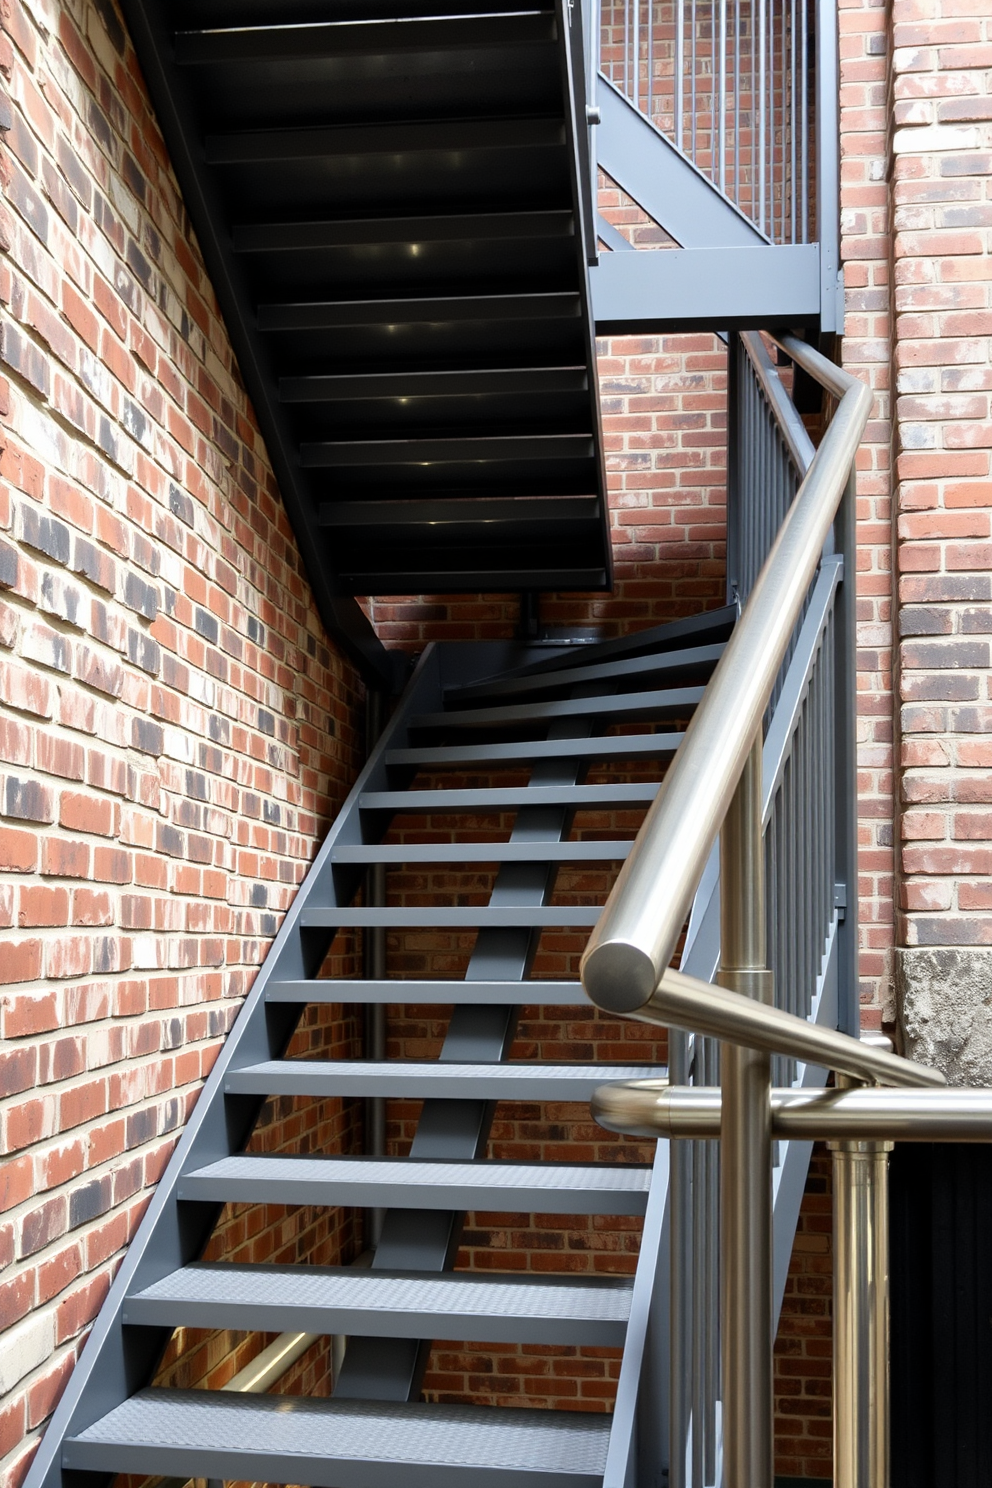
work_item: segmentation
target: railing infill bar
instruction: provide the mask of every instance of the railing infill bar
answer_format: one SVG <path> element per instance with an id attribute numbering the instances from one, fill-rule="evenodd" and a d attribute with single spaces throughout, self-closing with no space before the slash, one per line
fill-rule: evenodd
<path id="1" fill-rule="evenodd" d="M 940 1071 L 914 1063 L 847 1035 L 809 1022 L 793 1014 L 734 991 L 667 969 L 647 1001 L 632 1013 L 641 1020 L 689 1030 L 750 1049 L 789 1056 L 803 1062 L 817 1065 L 868 1083 L 900 1087 L 943 1087 L 947 1082 Z"/>
<path id="2" fill-rule="evenodd" d="M 648 1003 L 671 960 L 698 883 L 756 735 L 855 460 L 873 402 L 869 389 L 790 336 L 781 343 L 790 355 L 832 392 L 844 388 L 838 407 L 760 573 L 738 623 L 590 939 L 581 966 L 582 981 L 592 1002 L 612 1012 L 633 1013 Z"/>
<path id="3" fill-rule="evenodd" d="M 798 412 L 786 392 L 759 333 L 741 332 L 741 340 L 767 403 L 772 411 L 793 465 L 801 478 L 807 473 L 815 453 L 815 448 Z"/>

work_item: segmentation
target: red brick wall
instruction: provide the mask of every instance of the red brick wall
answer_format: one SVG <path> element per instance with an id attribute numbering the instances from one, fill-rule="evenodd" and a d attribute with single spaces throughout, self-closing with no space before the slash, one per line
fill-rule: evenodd
<path id="1" fill-rule="evenodd" d="M 326 643 L 275 486 L 129 45 L 109 0 L 6 0 L 0 10 L 0 72 L 13 109 L 2 157 L 0 569 L 0 1152 L 0 1484 L 16 1482 L 233 1015 L 328 822 L 354 776 L 361 749 L 358 681 Z M 332 1229 L 322 1216 L 261 1214 L 228 1225 L 229 1241 L 257 1252 L 335 1258 L 358 1244 L 347 1215 Z M 353 1143 L 355 1110 L 272 1107 L 257 1141 Z M 330 1010 L 299 1035 L 301 1046 L 355 1050 L 356 1026 Z M 230 1374 L 247 1357 L 222 1337 L 211 1344 L 210 1369 Z"/>
<path id="2" fill-rule="evenodd" d="M 899 941 L 907 947 L 992 945 L 992 784 L 989 636 L 992 632 L 992 496 L 990 396 L 992 389 L 992 191 L 992 18 L 983 0 L 896 0 L 893 10 L 894 178 L 893 182 L 894 348 L 898 419 L 896 460 L 900 619 L 899 669 L 903 754 Z"/>
<path id="3" fill-rule="evenodd" d="M 875 408 L 858 457 L 858 683 L 859 899 L 863 1020 L 866 1027 L 893 1021 L 893 762 L 891 448 L 893 436 L 890 397 L 890 266 L 888 160 L 889 108 L 887 94 L 891 46 L 887 10 L 872 0 L 841 0 L 839 17 L 841 166 L 841 225 L 846 311 L 842 358 L 845 368 L 868 383 L 875 394 Z"/>

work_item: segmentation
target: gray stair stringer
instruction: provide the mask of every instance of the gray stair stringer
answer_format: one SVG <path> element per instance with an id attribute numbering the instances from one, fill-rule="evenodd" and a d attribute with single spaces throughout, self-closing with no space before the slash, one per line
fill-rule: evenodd
<path id="1" fill-rule="evenodd" d="M 172 1330 L 123 1327 L 122 1312 L 128 1296 L 195 1259 L 215 1222 L 216 1202 L 179 1206 L 178 1185 L 182 1174 L 238 1152 L 252 1125 L 259 1100 L 246 1096 L 224 1099 L 224 1081 L 233 1069 L 280 1057 L 306 1002 L 267 1004 L 266 991 L 270 982 L 303 984 L 315 976 L 322 958 L 317 947 L 305 948 L 299 932 L 300 916 L 313 894 L 326 904 L 337 903 L 331 855 L 336 843 L 363 841 L 358 802 L 363 793 L 386 786 L 386 752 L 407 743 L 411 715 L 441 704 L 437 648 L 426 648 L 394 713 L 342 807 L 297 894 L 225 1040 L 89 1334 L 86 1347 L 72 1372 L 25 1479 L 24 1488 L 62 1488 L 62 1441 L 79 1434 L 123 1402 L 150 1379 Z"/>
<path id="2" fill-rule="evenodd" d="M 429 1353 L 430 1340 L 351 1338 L 335 1390 L 337 1398 L 409 1400 L 417 1396 Z M 435 1212 L 388 1210 L 372 1264 L 375 1269 L 444 1271 L 454 1265 L 463 1221 L 463 1211 Z M 493 1102 L 428 1100 L 424 1103 L 409 1158 L 472 1159 L 484 1152 L 495 1107 Z M 516 1030 L 517 1005 L 465 1005 L 455 1005 L 439 1058 L 441 1062 L 500 1062 L 506 1059 Z M 531 928 L 481 929 L 466 972 L 466 981 L 525 980 L 538 939 Z M 498 871 L 490 900 L 491 908 L 544 905 L 554 884 L 554 865 L 505 862 Z M 510 841 L 561 841 L 570 817 L 565 804 L 520 805 Z M 529 784 L 537 788 L 574 786 L 582 767 L 581 759 L 540 760 L 533 766 Z M 550 724 L 547 737 L 581 737 L 592 732 L 590 719 L 568 718 Z"/>

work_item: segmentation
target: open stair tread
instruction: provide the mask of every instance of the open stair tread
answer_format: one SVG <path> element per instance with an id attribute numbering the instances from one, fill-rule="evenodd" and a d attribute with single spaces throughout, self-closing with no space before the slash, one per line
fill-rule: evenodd
<path id="1" fill-rule="evenodd" d="M 425 927 L 452 928 L 537 926 L 594 926 L 602 913 L 602 906 L 503 906 L 487 904 L 475 906 L 406 906 L 375 908 L 355 907 L 306 909 L 301 911 L 298 922 L 301 928 L 391 927 L 415 929 Z"/>
<path id="2" fill-rule="evenodd" d="M 596 736 L 581 739 L 518 741 L 503 741 L 490 744 L 460 744 L 395 748 L 386 752 L 386 767 L 444 768 L 472 764 L 492 764 L 535 761 L 543 759 L 575 758 L 613 760 L 643 757 L 659 758 L 675 753 L 685 735 L 675 731 L 617 736 Z"/>
<path id="3" fill-rule="evenodd" d="M 479 812 L 509 810 L 534 806 L 566 806 L 599 808 L 650 805 L 661 787 L 660 780 L 633 784 L 503 787 L 419 789 L 407 791 L 368 791 L 359 796 L 359 810 L 383 810 L 401 813 L 427 811 L 441 813 L 463 811 Z"/>
<path id="4" fill-rule="evenodd" d="M 278 1395 L 245 1395 L 218 1391 L 149 1389 L 141 1391 L 65 1443 L 63 1462 L 67 1468 L 116 1472 L 147 1472 L 288 1483 L 305 1482 L 315 1488 L 435 1488 L 439 1483 L 463 1488 L 466 1472 L 480 1483 L 530 1484 L 534 1488 L 576 1488 L 601 1481 L 609 1441 L 610 1418 L 604 1414 L 324 1399 Z"/>
<path id="5" fill-rule="evenodd" d="M 705 674 L 716 665 L 725 648 L 724 643 L 719 642 L 593 664 L 581 665 L 514 678 L 509 678 L 452 689 L 445 693 L 446 704 L 462 706 L 474 700 L 520 697 L 587 685 L 596 682 L 620 683 L 629 679 L 641 679 L 679 673 Z"/>
<path id="6" fill-rule="evenodd" d="M 353 1002 L 367 1004 L 429 1004 L 569 1006 L 593 1017 L 597 1015 L 580 982 L 496 981 L 366 979 L 316 979 L 292 981 L 271 981 L 266 988 L 266 1000 L 270 1002 Z"/>
<path id="7" fill-rule="evenodd" d="M 632 839 L 622 840 L 532 843 L 523 842 L 439 843 L 409 843 L 386 845 L 355 845 L 332 850 L 331 861 L 337 864 L 396 864 L 522 862 L 582 862 L 623 860 L 632 848 Z"/>
<path id="8" fill-rule="evenodd" d="M 562 1100 L 586 1101 L 601 1084 L 630 1080 L 657 1078 L 662 1072 L 656 1067 L 582 1064 L 494 1063 L 462 1063 L 450 1061 L 344 1061 L 295 1059 L 266 1061 L 231 1072 L 225 1080 L 225 1090 L 231 1093 L 319 1095 L 343 1094 L 406 1098 Z"/>
<path id="9" fill-rule="evenodd" d="M 530 1213 L 615 1214 L 643 1215 L 650 1183 L 651 1169 L 640 1165 L 535 1164 L 481 1160 L 464 1162 L 436 1160 L 239 1155 L 222 1158 L 179 1178 L 179 1197 L 194 1201 L 375 1206 L 384 1203 L 403 1208 L 432 1208 L 456 1211 L 478 1208 Z"/>
<path id="10" fill-rule="evenodd" d="M 685 717 L 702 699 L 704 688 L 700 686 L 687 687 L 612 694 L 601 697 L 543 700 L 539 702 L 507 704 L 484 708 L 468 708 L 414 716 L 411 725 L 414 729 L 501 727 L 539 723 L 551 723 L 560 719 L 604 715 L 610 718 L 652 716 Z"/>
<path id="11" fill-rule="evenodd" d="M 519 1274 L 438 1273 L 295 1265 L 198 1263 L 177 1270 L 127 1300 L 128 1324 L 238 1328 L 248 1322 L 257 1331 L 293 1330 L 343 1332 L 365 1336 L 421 1336 L 498 1341 L 547 1339 L 547 1333 L 534 1330 L 556 1327 L 554 1339 L 621 1344 L 631 1305 L 632 1281 L 626 1278 Z"/>

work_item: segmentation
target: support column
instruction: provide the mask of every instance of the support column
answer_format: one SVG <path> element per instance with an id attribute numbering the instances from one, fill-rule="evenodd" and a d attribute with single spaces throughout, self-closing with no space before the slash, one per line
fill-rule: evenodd
<path id="1" fill-rule="evenodd" d="M 725 1488 L 773 1488 L 771 1071 L 769 1055 L 731 1045 L 722 1046 L 721 1253 L 723 1452 Z M 721 953 L 720 984 L 765 1002 L 772 1001 L 771 973 L 766 969 L 766 948 L 761 798 L 762 756 L 760 735 L 752 748 L 721 833 Z"/>
<path id="2" fill-rule="evenodd" d="M 888 1300 L 888 1158 L 891 1142 L 845 1141 L 829 1143 L 833 1155 L 834 1205 L 833 1238 L 834 1259 L 833 1326 L 834 1390 L 834 1488 L 889 1488 L 889 1323 Z"/>

